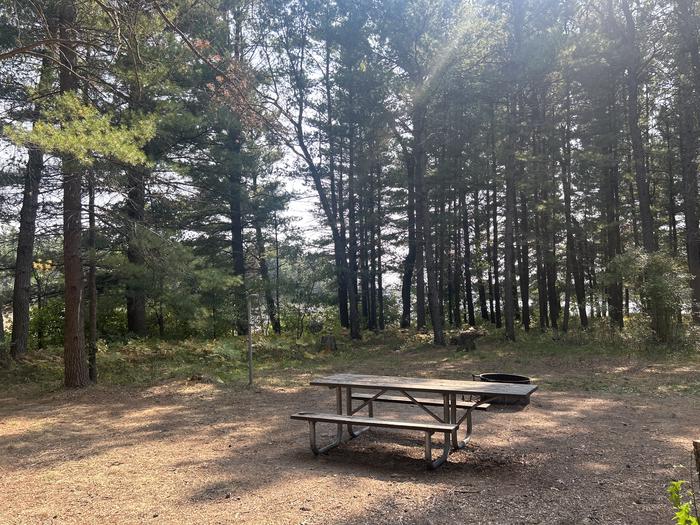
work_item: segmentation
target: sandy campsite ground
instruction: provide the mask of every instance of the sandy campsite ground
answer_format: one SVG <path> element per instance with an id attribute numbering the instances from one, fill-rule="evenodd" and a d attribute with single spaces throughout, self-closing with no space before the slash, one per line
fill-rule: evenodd
<path id="1" fill-rule="evenodd" d="M 264 377 L 256 391 L 199 381 L 173 381 L 146 388 L 99 386 L 76 392 L 58 391 L 26 402 L 0 395 L 0 523 L 281 523 L 288 524 L 405 523 L 428 524 L 463 523 L 625 523 L 644 524 L 669 523 L 672 513 L 664 492 L 669 479 L 689 477 L 690 441 L 700 433 L 700 399 L 695 395 L 648 395 L 540 389 L 527 409 L 518 412 L 493 410 L 477 413 L 473 442 L 466 450 L 451 454 L 448 464 L 436 471 L 425 471 L 421 435 L 375 429 L 317 459 L 309 452 L 307 425 L 288 418 L 289 413 L 304 409 L 334 406 L 331 390 L 307 386 L 311 374 L 287 370 L 284 382 Z M 430 374 L 443 377 L 464 377 L 460 361 L 437 362 Z M 370 363 L 356 372 L 416 374 L 418 369 L 391 370 L 391 363 L 373 367 Z M 398 411 L 421 417 L 414 407 L 389 408 L 383 405 L 378 416 Z M 643 383 L 651 372 L 648 367 L 629 373 Z M 575 375 L 581 371 L 564 367 L 558 373 Z M 323 426 L 322 437 L 330 437 L 334 429 Z M 697 369 L 683 371 L 697 380 Z"/>

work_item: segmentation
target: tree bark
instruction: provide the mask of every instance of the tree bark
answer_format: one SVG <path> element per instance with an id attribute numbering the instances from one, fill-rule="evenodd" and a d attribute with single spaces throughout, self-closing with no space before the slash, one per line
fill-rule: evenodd
<path id="1" fill-rule="evenodd" d="M 15 360 L 25 355 L 28 349 L 30 321 L 31 283 L 38 202 L 42 174 L 44 167 L 44 159 L 43 152 L 35 146 L 29 146 L 28 157 L 25 174 L 23 196 L 20 214 L 20 224 L 17 244 L 12 306 L 13 310 L 12 332 L 10 346 L 10 353 Z M 42 93 L 51 87 L 52 60 L 46 55 L 42 60 L 38 89 Z M 38 119 L 40 108 L 38 102 L 34 108 L 33 117 Z M 54 30 L 55 18 L 49 17 L 50 30 Z"/>
<path id="2" fill-rule="evenodd" d="M 477 282 L 479 300 L 481 316 L 483 320 L 489 320 L 489 315 L 488 306 L 486 298 L 486 291 L 483 279 L 483 249 L 481 243 L 481 222 L 479 212 L 479 192 L 475 189 L 473 198 L 474 208 L 474 246 L 478 256 L 476 264 Z"/>
<path id="3" fill-rule="evenodd" d="M 539 326 L 541 331 L 545 331 L 548 325 L 547 289 L 546 280 L 546 275 L 543 262 L 543 254 L 544 250 L 542 244 L 543 244 L 542 237 L 542 214 L 539 210 L 535 215 L 536 255 L 536 267 L 537 285 L 539 316 Z"/>
<path id="4" fill-rule="evenodd" d="M 654 223 L 651 208 L 651 202 L 645 152 L 641 129 L 639 123 L 639 83 L 638 76 L 641 72 L 642 62 L 640 51 L 636 39 L 636 25 L 627 0 L 622 0 L 621 5 L 624 13 L 626 24 L 625 38 L 627 59 L 627 112 L 629 133 L 632 147 L 633 163 L 637 188 L 642 229 L 642 240 L 645 251 L 652 252 L 656 250 L 656 244 L 654 234 Z"/>
<path id="5" fill-rule="evenodd" d="M 470 326 L 476 326 L 472 284 L 472 260 L 469 231 L 469 220 L 465 193 L 461 193 L 460 200 L 460 205 L 462 209 L 462 233 L 464 248 L 464 258 L 463 262 L 464 268 L 464 280 L 465 294 L 467 306 L 467 320 Z"/>
<path id="6" fill-rule="evenodd" d="M 22 204 L 20 212 L 20 225 L 16 255 L 13 295 L 13 312 L 12 333 L 10 347 L 11 356 L 15 359 L 23 358 L 28 349 L 30 317 L 31 285 L 33 258 L 39 190 L 44 163 L 43 152 L 35 147 L 29 147 Z"/>
<path id="7" fill-rule="evenodd" d="M 143 248 L 140 244 L 145 215 L 145 189 L 146 169 L 140 166 L 132 166 L 127 169 L 128 185 L 126 207 L 129 233 L 128 234 L 127 257 L 128 261 L 136 270 L 135 275 L 138 277 L 130 279 L 126 286 L 127 320 L 127 328 L 129 332 L 140 337 L 147 336 L 146 311 L 146 299 L 144 283 L 139 271 L 143 269 L 145 260 L 143 253 Z"/>
<path id="8" fill-rule="evenodd" d="M 344 219 L 342 211 L 342 184 L 336 184 L 335 129 L 333 122 L 333 105 L 331 71 L 331 49 L 329 36 L 327 33 L 325 43 L 324 83 L 326 102 L 326 130 L 328 153 L 327 151 L 330 186 L 330 212 L 335 224 L 343 223 Z M 338 243 L 334 242 L 334 253 L 339 319 L 341 327 L 350 328 L 348 304 L 347 278 L 345 274 L 346 263 L 343 258 L 344 249 L 340 249 Z"/>
<path id="9" fill-rule="evenodd" d="M 126 170 L 127 178 L 127 197 L 125 205 L 128 224 L 127 245 L 127 260 L 133 269 L 131 278 L 126 284 L 127 328 L 128 332 L 142 338 L 147 335 L 145 282 L 143 274 L 145 259 L 141 242 L 145 218 L 145 192 L 148 169 L 143 166 L 128 166 Z M 143 68 L 143 62 L 137 51 L 137 44 L 133 41 L 129 47 L 128 59 L 130 66 L 135 73 L 129 83 L 129 109 L 135 113 L 143 111 L 145 102 L 143 89 L 138 72 Z"/>
<path id="10" fill-rule="evenodd" d="M 515 249 L 514 224 L 517 219 L 516 202 L 516 182 L 515 171 L 516 167 L 515 148 L 516 143 L 515 100 L 510 100 L 508 111 L 508 129 L 505 174 L 505 188 L 506 193 L 505 204 L 505 222 L 504 245 L 505 262 L 504 271 L 504 300 L 505 334 L 507 339 L 514 341 L 515 337 L 514 319 L 515 309 L 514 293 L 515 285 L 514 267 L 515 259 Z M 494 219 L 494 236 L 496 223 Z M 494 256 L 494 263 L 497 264 L 497 260 Z M 514 6 L 520 3 L 516 0 Z"/>
<path id="11" fill-rule="evenodd" d="M 95 179 L 94 172 L 90 171 L 88 175 L 88 191 L 89 195 L 88 210 L 89 223 L 88 238 L 88 252 L 89 256 L 88 265 L 88 299 L 89 303 L 88 318 L 88 372 L 89 378 L 92 383 L 96 383 L 98 378 L 96 361 L 97 349 L 97 296 L 96 273 L 96 228 L 95 205 Z"/>
<path id="12" fill-rule="evenodd" d="M 609 130 L 611 135 L 610 142 L 606 148 L 607 164 L 603 169 L 604 173 L 603 196 L 605 209 L 606 255 L 606 261 L 609 266 L 617 255 L 621 254 L 621 239 L 619 213 L 619 169 L 615 141 L 615 111 L 616 107 L 614 90 L 610 95 L 610 101 L 608 110 Z M 623 284 L 614 273 L 606 287 L 610 317 L 613 324 L 620 329 L 623 327 Z"/>
<path id="13" fill-rule="evenodd" d="M 700 70 L 700 55 L 698 47 L 695 4 L 689 0 L 676 0 L 676 11 L 681 41 L 678 51 L 677 64 L 679 77 L 678 102 L 680 121 L 679 125 L 681 173 L 683 184 L 683 207 L 685 223 L 687 258 L 691 278 L 692 308 L 692 317 L 695 324 L 700 324 L 700 229 L 698 217 L 698 186 L 697 165 L 698 133 L 697 124 L 699 112 L 697 108 Z"/>
<path id="14" fill-rule="evenodd" d="M 382 230 L 381 226 L 384 219 L 382 212 L 382 179 L 381 181 L 382 170 L 378 165 L 376 191 L 376 218 L 375 222 L 376 238 L 376 256 L 377 294 L 378 326 L 379 330 L 385 330 L 385 324 L 384 299 L 383 278 L 383 264 L 382 257 L 383 253 L 382 244 Z"/>
<path id="15" fill-rule="evenodd" d="M 84 344 L 82 267 L 81 256 L 81 172 L 76 161 L 68 155 L 63 155 L 61 159 L 61 172 L 63 183 L 63 237 L 65 301 L 64 334 L 64 383 L 66 387 L 85 387 L 89 382 L 88 370 Z M 65 43 L 60 54 L 59 87 L 62 94 L 78 92 L 78 78 L 76 73 L 77 55 L 74 44 Z M 77 34 L 75 27 L 77 14 L 74 0 L 62 0 L 60 7 L 59 22 L 59 36 L 66 42 L 75 42 Z"/>
<path id="16" fill-rule="evenodd" d="M 492 206 L 491 210 L 493 225 L 493 238 L 491 255 L 493 268 L 493 294 L 495 306 L 495 324 L 497 328 L 501 328 L 501 318 L 500 285 L 499 272 L 498 249 L 499 244 L 498 237 L 497 174 L 496 143 L 495 124 L 496 120 L 495 113 L 495 107 L 492 103 L 491 110 L 490 141 L 491 141 L 491 152 L 492 198 Z"/>
<path id="17" fill-rule="evenodd" d="M 355 170 L 354 147 L 355 143 L 354 130 L 354 124 L 350 124 L 349 146 L 348 181 L 348 229 L 349 233 L 348 260 L 348 281 L 349 303 L 350 330 L 352 339 L 361 339 L 361 334 L 360 317 L 358 307 L 358 301 L 357 272 L 358 268 L 357 259 L 358 246 L 357 239 L 355 178 Z"/>
<path id="18" fill-rule="evenodd" d="M 427 159 L 424 143 L 425 135 L 426 108 L 420 102 L 414 102 L 415 106 L 413 110 L 413 149 L 415 168 L 416 213 L 417 239 L 417 259 L 419 272 L 422 272 L 422 264 L 424 258 L 427 272 L 429 308 L 433 331 L 433 340 L 436 345 L 445 345 L 445 338 L 443 328 L 443 320 L 440 314 L 437 275 L 437 269 L 435 264 L 434 249 L 428 211 L 427 192 L 425 188 L 424 181 Z M 420 319 L 420 303 L 418 316 Z"/>
<path id="19" fill-rule="evenodd" d="M 402 312 L 400 324 L 400 328 L 408 328 L 411 323 L 411 290 L 412 286 L 414 269 L 416 261 L 416 240 L 415 207 L 414 166 L 412 154 L 409 153 L 406 148 L 402 146 L 407 179 L 407 205 L 408 237 L 407 241 L 408 247 L 408 251 L 403 263 L 402 285 L 401 289 L 402 305 Z"/>
<path id="20" fill-rule="evenodd" d="M 571 94 L 568 79 L 566 84 L 565 117 L 565 124 L 563 136 L 563 143 L 562 170 L 565 213 L 566 245 L 566 270 L 567 274 L 566 285 L 567 299 L 571 294 L 570 283 L 572 276 L 579 315 L 579 320 L 582 328 L 588 328 L 588 317 L 586 312 L 584 279 L 582 267 L 576 248 L 576 234 L 574 230 L 574 220 L 572 210 L 571 136 Z M 569 303 L 565 307 L 564 331 L 568 331 Z"/>
<path id="21" fill-rule="evenodd" d="M 262 220 L 258 213 L 254 217 L 255 223 L 255 240 L 258 263 L 258 268 L 261 279 L 263 285 L 267 315 L 274 333 L 279 335 L 281 332 L 281 327 L 269 272 L 267 261 L 265 245 L 262 229 Z M 257 177 L 254 173 L 253 179 L 254 193 L 257 189 Z"/>
<path id="22" fill-rule="evenodd" d="M 529 231 L 529 222 L 527 200 L 525 194 L 522 190 L 520 193 L 520 205 L 521 209 L 520 218 L 520 232 L 521 236 L 520 243 L 519 273 L 522 308 L 522 321 L 525 331 L 529 331 L 531 322 L 530 305 L 530 289 L 529 245 L 528 241 Z"/>
<path id="23" fill-rule="evenodd" d="M 244 239 L 242 209 L 243 190 L 241 149 L 242 145 L 242 134 L 240 128 L 235 125 L 228 128 L 228 147 L 231 154 L 231 164 L 229 168 L 229 209 L 230 221 L 233 274 L 241 280 L 234 292 L 234 324 L 238 335 L 246 335 L 249 329 L 247 316 L 246 289 L 245 275 L 246 271 L 245 256 L 243 240 Z"/>

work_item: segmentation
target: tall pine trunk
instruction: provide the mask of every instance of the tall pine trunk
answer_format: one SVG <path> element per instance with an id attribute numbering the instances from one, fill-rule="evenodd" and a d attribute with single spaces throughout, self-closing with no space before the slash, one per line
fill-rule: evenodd
<path id="1" fill-rule="evenodd" d="M 414 164 L 412 155 L 404 149 L 404 154 L 407 182 L 407 192 L 408 250 L 403 263 L 403 268 L 401 294 L 402 300 L 402 312 L 400 324 L 400 328 L 408 328 L 411 323 L 411 291 L 416 260 L 416 235 L 415 212 Z"/>
<path id="2" fill-rule="evenodd" d="M 529 249 L 528 236 L 529 238 L 529 222 L 527 200 L 525 194 L 522 190 L 520 193 L 520 238 L 519 271 L 520 289 L 522 305 L 522 323 L 525 331 L 529 331 L 531 322 L 530 305 L 530 292 L 529 288 L 530 284 Z"/>
<path id="3" fill-rule="evenodd" d="M 147 336 L 146 305 L 146 296 L 143 272 L 145 260 L 142 243 L 142 236 L 145 218 L 145 202 L 146 180 L 148 176 L 148 168 L 136 165 L 126 167 L 127 183 L 126 208 L 127 230 L 127 244 L 126 251 L 127 259 L 132 268 L 132 276 L 126 284 L 127 329 L 129 333 L 142 337 Z M 143 65 L 136 43 L 132 42 L 129 48 L 128 58 L 129 64 L 134 73 L 129 84 L 129 110 L 136 113 L 144 111 L 144 92 L 139 73 Z"/>
<path id="4" fill-rule="evenodd" d="M 76 160 L 68 154 L 64 154 L 61 159 L 61 172 L 63 183 L 63 234 L 65 315 L 64 316 L 64 383 L 66 387 L 85 387 L 89 382 L 88 368 L 85 350 L 83 315 L 83 289 L 81 247 L 81 171 Z M 76 93 L 78 88 L 78 77 L 76 72 L 77 55 L 74 43 L 77 39 L 76 22 L 77 15 L 74 0 L 63 0 L 60 5 L 59 24 L 59 36 L 64 42 L 60 56 L 59 86 L 61 94 Z"/>
<path id="5" fill-rule="evenodd" d="M 357 256 L 358 251 L 357 234 L 356 211 L 355 172 L 354 145 L 355 147 L 354 126 L 351 123 L 349 133 L 348 192 L 348 228 L 349 232 L 348 261 L 348 285 L 350 330 L 352 339 L 361 339 L 361 333 L 360 319 L 358 307 L 357 269 L 358 271 Z"/>
<path id="6" fill-rule="evenodd" d="M 16 254 L 12 308 L 13 314 L 12 332 L 10 346 L 11 355 L 16 359 L 26 354 L 28 348 L 30 320 L 31 286 L 32 267 L 34 256 L 34 247 L 40 185 L 44 164 L 44 156 L 42 150 L 30 145 L 24 180 L 24 185 Z M 49 57 L 45 56 L 42 60 L 39 83 L 39 91 L 43 92 L 50 88 L 52 67 L 53 63 Z M 38 102 L 34 108 L 33 119 L 38 118 L 40 109 Z M 49 23 L 52 27 L 55 23 L 55 19 L 50 16 Z"/>
<path id="7" fill-rule="evenodd" d="M 20 225 L 16 255 L 13 295 L 13 318 L 10 351 L 13 358 L 17 359 L 23 357 L 26 353 L 28 348 L 29 334 L 32 268 L 34 255 L 34 246 L 40 182 L 44 165 L 43 151 L 35 147 L 30 147 L 25 174 L 25 180 L 22 204 L 20 212 Z"/>
<path id="8" fill-rule="evenodd" d="M 424 179 L 426 170 L 427 158 L 424 142 L 426 138 L 425 130 L 426 116 L 426 108 L 419 102 L 413 111 L 413 149 L 415 168 L 416 214 L 417 236 L 417 261 L 418 271 L 422 274 L 422 264 L 424 259 L 426 266 L 429 308 L 433 332 L 433 342 L 438 345 L 445 345 L 445 340 L 442 315 L 440 315 L 437 270 L 435 261 L 433 241 L 428 212 L 428 197 Z M 418 322 L 420 328 L 421 307 L 419 303 Z M 422 278 L 417 279 L 420 283 Z"/>
<path id="9" fill-rule="evenodd" d="M 478 256 L 476 263 L 477 282 L 481 319 L 489 321 L 489 313 L 486 295 L 486 289 L 483 280 L 483 249 L 481 243 L 481 221 L 479 211 L 479 191 L 475 190 L 473 198 L 474 214 L 474 246 Z"/>
<path id="10" fill-rule="evenodd" d="M 143 277 L 140 273 L 144 266 L 144 256 L 141 244 L 142 232 L 145 216 L 145 190 L 146 168 L 139 166 L 129 166 L 127 170 L 128 185 L 126 207 L 128 224 L 127 259 L 134 268 L 136 277 L 129 280 L 126 286 L 127 328 L 130 333 L 142 337 L 147 334 L 146 315 L 146 298 Z"/>
<path id="11" fill-rule="evenodd" d="M 469 231 L 469 220 L 466 199 L 466 195 L 463 191 L 460 196 L 460 203 L 462 214 L 462 233 L 464 248 L 464 258 L 463 262 L 464 268 L 464 283 L 467 308 L 467 320 L 470 326 L 476 326 L 472 284 L 472 258 Z"/>
<path id="12" fill-rule="evenodd" d="M 636 25 L 627 0 L 622 0 L 621 4 L 626 21 L 625 50 L 627 57 L 627 113 L 632 152 L 642 229 L 642 241 L 645 251 L 650 252 L 657 250 L 654 235 L 654 226 L 651 205 L 650 193 L 644 145 L 639 121 L 640 117 L 639 102 L 639 76 L 641 72 L 642 62 L 641 54 L 636 39 Z"/>
<path id="13" fill-rule="evenodd" d="M 610 142 L 607 146 L 607 164 L 603 169 L 604 174 L 603 193 L 605 216 L 606 263 L 610 266 L 617 255 L 621 254 L 621 238 L 619 212 L 619 167 L 616 146 L 615 131 L 616 133 L 615 113 L 616 107 L 614 90 L 610 95 L 610 100 L 608 111 Z M 606 286 L 607 296 L 607 304 L 611 321 L 613 325 L 621 329 L 623 325 L 623 283 L 613 270 Z"/>
<path id="14" fill-rule="evenodd" d="M 88 312 L 88 371 L 90 382 L 97 383 L 97 364 L 96 360 L 97 350 L 97 295 L 96 272 L 96 227 L 95 204 L 95 174 L 91 170 L 88 174 L 88 192 L 89 196 L 88 207 L 88 222 L 89 226 L 88 235 L 88 279 L 87 283 L 89 307 Z"/>
<path id="15" fill-rule="evenodd" d="M 676 0 L 676 10 L 681 39 L 677 57 L 679 84 L 678 93 L 680 148 L 681 172 L 683 184 L 683 205 L 686 235 L 687 259 L 691 278 L 692 308 L 692 316 L 695 323 L 700 325 L 700 229 L 698 221 L 698 181 L 696 160 L 698 145 L 698 95 L 700 71 L 700 55 L 698 47 L 695 4 L 689 0 Z"/>
<path id="16" fill-rule="evenodd" d="M 246 335 L 249 329 L 247 316 L 246 281 L 246 270 L 244 244 L 243 219 L 242 215 L 243 183 L 241 147 L 242 147 L 242 133 L 238 126 L 234 125 L 229 127 L 227 136 L 228 140 L 228 146 L 231 156 L 231 164 L 229 168 L 229 211 L 233 273 L 240 281 L 235 288 L 233 296 L 234 302 L 234 325 L 238 335 Z"/>

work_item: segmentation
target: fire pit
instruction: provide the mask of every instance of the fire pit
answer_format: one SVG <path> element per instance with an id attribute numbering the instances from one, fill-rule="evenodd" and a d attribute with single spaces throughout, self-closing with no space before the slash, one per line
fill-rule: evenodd
<path id="1" fill-rule="evenodd" d="M 514 383 L 519 384 L 530 384 L 531 382 L 530 377 L 515 374 L 501 373 L 484 373 L 477 375 L 473 375 L 473 379 L 485 382 Z M 503 396 L 490 401 L 492 404 L 515 405 L 528 405 L 530 401 L 529 396 L 525 398 L 514 396 Z"/>

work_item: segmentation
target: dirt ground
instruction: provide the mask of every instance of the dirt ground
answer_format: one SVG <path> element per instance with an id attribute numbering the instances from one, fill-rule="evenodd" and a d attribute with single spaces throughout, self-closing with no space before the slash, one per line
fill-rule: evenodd
<path id="1" fill-rule="evenodd" d="M 0 395 L 0 524 L 37 523 L 291 523 L 326 524 L 405 523 L 428 524 L 465 523 L 555 523 L 650 524 L 671 522 L 672 511 L 664 493 L 668 480 L 689 477 L 690 441 L 700 434 L 700 400 L 697 396 L 588 393 L 541 388 L 524 411 L 493 410 L 476 413 L 474 439 L 467 449 L 451 454 L 448 464 L 435 471 L 425 470 L 421 434 L 374 429 L 316 459 L 309 450 L 307 424 L 289 419 L 290 412 L 334 406 L 331 390 L 307 386 L 309 374 L 289 372 L 294 380 L 280 387 L 270 380 L 254 391 L 200 382 L 174 381 L 147 388 L 95 387 L 76 392 L 59 391 L 27 402 Z M 422 414 L 414 407 L 391 408 L 379 406 L 377 416 L 401 412 L 420 418 Z M 452 377 L 454 370 L 432 370 L 433 376 Z M 335 429 L 322 427 L 321 438 L 329 438 Z"/>

